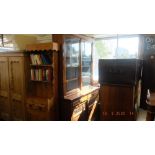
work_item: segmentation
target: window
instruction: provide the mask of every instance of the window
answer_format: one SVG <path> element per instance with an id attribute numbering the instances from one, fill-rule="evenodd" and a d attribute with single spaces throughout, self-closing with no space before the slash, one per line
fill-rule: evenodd
<path id="1" fill-rule="evenodd" d="M 95 42 L 95 46 L 93 58 L 94 58 L 93 71 L 93 77 L 94 81 L 98 81 L 98 60 L 101 59 L 123 59 L 138 58 L 139 39 L 139 36 L 137 35 L 108 35 L 110 36 L 109 38 L 107 34 L 106 37 L 101 39 L 97 39 Z"/>
<path id="2" fill-rule="evenodd" d="M 6 35 L 2 34 L 0 34 L 0 52 L 11 50 L 13 49 L 13 43 L 11 39 L 9 39 L 9 35 L 4 34 Z"/>

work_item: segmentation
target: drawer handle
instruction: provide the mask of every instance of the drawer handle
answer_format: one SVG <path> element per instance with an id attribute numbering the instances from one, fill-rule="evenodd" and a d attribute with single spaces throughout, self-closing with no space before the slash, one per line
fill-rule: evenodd
<path id="1" fill-rule="evenodd" d="M 44 104 L 29 104 L 29 108 L 35 110 L 43 111 L 46 107 Z"/>

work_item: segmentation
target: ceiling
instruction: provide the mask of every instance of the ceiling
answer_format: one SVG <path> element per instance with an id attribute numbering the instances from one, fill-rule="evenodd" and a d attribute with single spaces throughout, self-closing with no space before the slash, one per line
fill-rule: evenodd
<path id="1" fill-rule="evenodd" d="M 96 39 L 110 37 L 117 36 L 117 34 L 83 34 L 86 36 L 92 37 Z"/>
<path id="2" fill-rule="evenodd" d="M 139 35 L 137 34 L 82 34 L 85 36 L 91 37 L 97 39 L 107 38 L 116 37 L 131 37 Z"/>

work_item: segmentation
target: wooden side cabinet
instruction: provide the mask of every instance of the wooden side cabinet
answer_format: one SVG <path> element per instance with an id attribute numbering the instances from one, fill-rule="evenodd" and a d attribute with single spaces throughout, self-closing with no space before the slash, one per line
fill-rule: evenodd
<path id="1" fill-rule="evenodd" d="M 24 52 L 2 52 L 4 53 L 0 53 L 0 118 L 3 120 L 25 120 L 25 56 Z"/>

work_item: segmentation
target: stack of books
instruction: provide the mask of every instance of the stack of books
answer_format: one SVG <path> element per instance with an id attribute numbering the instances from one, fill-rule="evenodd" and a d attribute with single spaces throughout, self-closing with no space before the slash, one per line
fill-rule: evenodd
<path id="1" fill-rule="evenodd" d="M 49 69 L 31 69 L 31 80 L 34 81 L 49 81 L 47 82 L 51 81 L 51 70 Z"/>
<path id="2" fill-rule="evenodd" d="M 40 53 L 42 54 L 30 54 L 31 64 L 34 65 L 47 65 L 51 64 L 51 61 L 48 55 L 46 54 Z"/>

